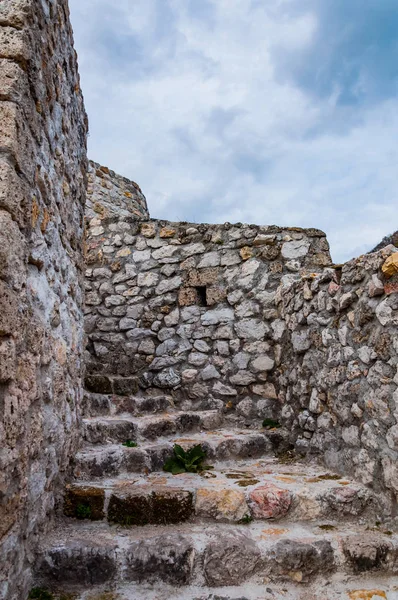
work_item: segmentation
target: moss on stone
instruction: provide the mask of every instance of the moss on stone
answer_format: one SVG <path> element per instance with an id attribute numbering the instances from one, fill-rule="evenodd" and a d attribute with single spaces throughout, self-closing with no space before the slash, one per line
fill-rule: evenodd
<path id="1" fill-rule="evenodd" d="M 72 518 L 96 520 L 101 520 L 105 517 L 104 510 L 105 492 L 102 488 L 86 487 L 71 487 L 66 490 L 64 501 L 64 514 Z"/>
<path id="2" fill-rule="evenodd" d="M 175 492 L 166 490 L 165 492 L 152 492 L 151 494 L 139 493 L 124 496 L 113 494 L 111 495 L 108 511 L 108 521 L 126 526 L 143 526 L 149 524 L 175 524 L 186 521 L 194 514 L 193 495 L 191 492 L 179 491 Z"/>

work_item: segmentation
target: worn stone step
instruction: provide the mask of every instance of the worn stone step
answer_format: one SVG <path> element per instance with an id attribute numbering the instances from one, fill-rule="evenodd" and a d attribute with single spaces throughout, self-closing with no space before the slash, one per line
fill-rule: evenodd
<path id="1" fill-rule="evenodd" d="M 50 536 L 42 540 L 36 564 L 36 585 L 52 589 L 61 588 L 68 593 L 97 585 L 115 586 L 126 583 L 144 583 L 156 585 L 159 581 L 176 587 L 192 585 L 203 587 L 237 586 L 247 584 L 262 585 L 266 582 L 296 584 L 298 591 L 302 586 L 326 577 L 331 578 L 335 572 L 363 577 L 367 574 L 379 573 L 386 577 L 398 574 L 398 536 L 369 531 L 363 527 L 343 525 L 332 532 L 325 531 L 318 526 L 287 525 L 282 529 L 259 523 L 248 526 L 220 524 L 200 525 L 189 524 L 125 529 L 101 523 L 60 523 Z"/>
<path id="2" fill-rule="evenodd" d="M 240 461 L 238 469 L 235 462 L 222 462 L 214 465 L 214 469 L 204 471 L 200 474 L 186 473 L 174 475 L 164 472 L 87 482 L 78 482 L 68 485 L 65 493 L 64 514 L 72 518 L 104 520 L 125 525 L 170 524 L 196 520 L 206 520 L 235 523 L 262 520 L 293 522 L 324 520 L 324 527 L 331 530 L 343 520 L 374 526 L 380 520 L 385 508 L 372 491 L 362 485 L 326 471 L 321 467 L 300 462 L 283 466 L 276 458 L 269 458 Z"/>
<path id="3" fill-rule="evenodd" d="M 173 413 L 164 413 L 155 416 L 149 415 L 141 417 L 93 417 L 83 419 L 83 427 L 84 437 L 90 444 L 99 444 L 109 442 L 125 442 L 129 440 L 138 442 L 144 440 L 154 440 L 161 437 L 198 430 L 206 430 L 220 427 L 222 420 L 222 414 L 218 411 L 188 412 L 177 411 Z"/>
<path id="4" fill-rule="evenodd" d="M 124 415 L 139 416 L 146 414 L 154 414 L 167 411 L 174 408 L 173 400 L 171 396 L 149 396 L 141 397 L 91 393 L 86 391 L 83 400 L 82 412 L 84 417 L 92 417 Z"/>
<path id="5" fill-rule="evenodd" d="M 272 445 L 267 434 L 264 430 L 251 430 L 219 430 L 193 433 L 188 436 L 180 434 L 158 439 L 155 443 L 142 442 L 135 448 L 126 448 L 122 443 L 84 447 L 76 456 L 74 473 L 77 478 L 86 480 L 91 478 L 112 477 L 125 473 L 146 473 L 156 471 L 162 471 L 164 463 L 173 453 L 173 447 L 176 442 L 187 449 L 200 443 L 206 454 L 206 460 L 211 461 L 217 460 L 242 459 L 261 457 L 271 452 Z"/>
<path id="6" fill-rule="evenodd" d="M 377 573 L 369 575 L 362 574 L 358 576 L 336 573 L 328 574 L 324 577 L 319 575 L 314 582 L 303 586 L 288 582 L 275 582 L 266 577 L 262 583 L 247 583 L 237 586 L 214 587 L 193 585 L 179 587 L 162 582 L 142 583 L 132 583 L 106 584 L 94 587 L 90 585 L 87 590 L 73 594 L 73 600 L 283 600 L 398 600 L 398 577 Z M 71 597 L 65 595 L 61 589 L 60 594 L 54 594 L 54 600 L 64 600 Z"/>

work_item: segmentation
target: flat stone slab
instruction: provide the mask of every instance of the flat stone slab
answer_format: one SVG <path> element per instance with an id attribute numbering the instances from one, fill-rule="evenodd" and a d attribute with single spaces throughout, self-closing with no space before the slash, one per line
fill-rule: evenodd
<path id="1" fill-rule="evenodd" d="M 274 457 L 215 463 L 213 468 L 199 474 L 185 473 L 174 475 L 164 472 L 132 475 L 87 482 L 78 482 L 68 487 L 66 492 L 65 515 L 82 519 L 78 512 L 82 505 L 89 507 L 89 518 L 96 520 L 106 518 L 111 522 L 144 525 L 151 523 L 176 523 L 194 519 L 200 519 L 234 523 L 255 520 L 282 520 L 292 522 L 326 520 L 325 526 L 333 527 L 336 522 L 355 518 L 357 522 L 374 524 L 379 518 L 382 508 L 372 492 L 364 486 L 329 472 L 320 466 L 301 463 L 283 465 Z M 102 494 L 102 508 L 98 508 L 99 494 Z"/>

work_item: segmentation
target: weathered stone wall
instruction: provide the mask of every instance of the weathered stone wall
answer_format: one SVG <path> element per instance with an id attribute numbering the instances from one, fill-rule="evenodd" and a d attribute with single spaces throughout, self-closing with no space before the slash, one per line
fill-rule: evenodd
<path id="1" fill-rule="evenodd" d="M 398 494 L 398 336 L 398 259 L 397 248 L 389 246 L 376 253 L 362 256 L 347 263 L 339 270 L 328 268 L 318 275 L 311 275 L 293 283 L 278 299 L 279 326 L 283 358 L 279 368 L 281 373 L 279 377 L 281 408 L 281 421 L 290 433 L 290 439 L 300 454 L 320 455 L 328 466 L 341 472 L 354 474 L 357 479 L 379 490 L 388 489 Z M 390 266 L 383 274 L 382 266 L 391 255 Z"/>
<path id="2" fill-rule="evenodd" d="M 82 301 L 82 253 L 83 215 L 87 168 L 86 153 L 87 123 L 81 94 L 66 0 L 3 0 L 0 4 L 0 597 L 15 600 L 25 598 L 29 584 L 29 569 L 35 546 L 51 519 L 57 495 L 70 459 L 77 447 L 79 432 L 79 405 L 81 397 Z"/>
<path id="3" fill-rule="evenodd" d="M 262 416 L 269 400 L 276 399 L 278 392 L 277 381 L 273 375 L 275 364 L 282 360 L 273 340 L 273 324 L 277 316 L 275 301 L 277 289 L 322 265 L 331 264 L 328 246 L 324 234 L 317 230 L 288 229 L 242 225 L 200 225 L 150 221 L 139 223 L 123 218 L 105 219 L 95 218 L 90 221 L 87 240 L 86 303 L 86 326 L 88 337 L 87 387 L 97 391 L 133 392 L 140 388 L 165 388 L 174 390 L 174 398 L 185 408 L 224 407 L 228 414 L 246 415 L 249 396 L 258 399 L 258 419 Z"/>
<path id="4" fill-rule="evenodd" d="M 90 220 L 95 217 L 100 219 L 109 218 L 113 216 L 122 217 L 130 217 L 136 220 L 145 220 L 149 218 L 149 214 L 145 197 L 137 184 L 117 174 L 109 169 L 90 160 L 89 164 L 86 206 L 86 218 Z"/>
<path id="5" fill-rule="evenodd" d="M 103 393 L 158 393 L 160 388 L 171 389 L 177 405 L 185 409 L 223 408 L 226 422 L 258 426 L 265 417 L 279 422 L 282 428 L 275 437 L 282 449 L 293 448 L 300 454 L 320 457 L 331 469 L 353 474 L 361 481 L 379 489 L 398 492 L 397 375 L 398 274 L 388 278 L 381 269 L 386 260 L 396 249 L 392 245 L 374 254 L 364 255 L 342 266 L 332 266 L 324 233 L 318 231 L 242 225 L 199 225 L 149 221 L 141 223 L 116 216 L 110 219 L 91 218 L 88 230 L 86 331 L 87 335 L 87 388 Z"/>

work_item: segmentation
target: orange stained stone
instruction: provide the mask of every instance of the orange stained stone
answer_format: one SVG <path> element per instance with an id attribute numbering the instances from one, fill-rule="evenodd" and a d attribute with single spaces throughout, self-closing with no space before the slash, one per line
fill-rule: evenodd
<path id="1" fill-rule="evenodd" d="M 358 590 L 349 592 L 349 596 L 350 600 L 370 600 L 375 599 L 373 600 L 383 599 L 383 598 L 387 600 L 387 596 L 385 592 L 381 590 Z"/>
<path id="2" fill-rule="evenodd" d="M 265 539 L 269 536 L 277 536 L 282 535 L 288 532 L 288 529 L 278 528 L 268 528 L 270 529 L 266 529 L 262 530 L 262 534 L 260 538 Z"/>
<path id="3" fill-rule="evenodd" d="M 163 485 L 168 483 L 168 479 L 165 477 L 161 477 L 159 478 L 158 478 L 151 480 L 151 484 L 158 485 Z"/>
<path id="4" fill-rule="evenodd" d="M 283 482 L 290 483 L 295 481 L 297 480 L 293 477 L 289 476 L 276 476 L 275 479 L 276 479 Z"/>

